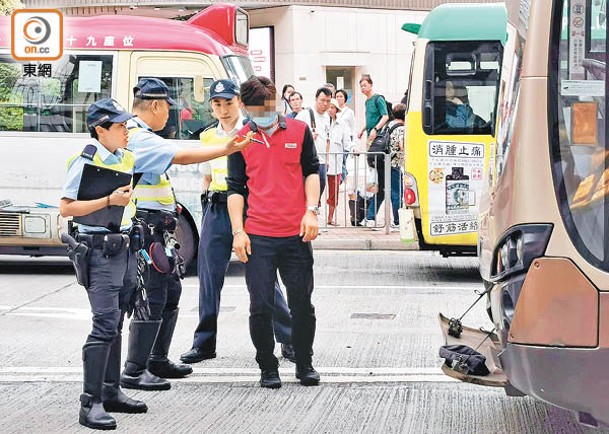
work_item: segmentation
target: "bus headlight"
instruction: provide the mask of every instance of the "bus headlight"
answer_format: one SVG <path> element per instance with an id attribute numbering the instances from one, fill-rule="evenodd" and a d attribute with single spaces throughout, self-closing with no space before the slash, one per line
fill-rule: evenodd
<path id="1" fill-rule="evenodd" d="M 32 214 L 28 215 L 23 215 L 23 236 L 31 238 L 50 238 L 51 234 L 50 216 L 45 214 Z"/>
<path id="2" fill-rule="evenodd" d="M 551 224 L 526 224 L 512 227 L 502 237 L 495 248 L 491 268 L 491 280 L 494 282 L 503 281 L 517 273 L 526 272 L 534 259 L 544 255 L 553 227 Z"/>

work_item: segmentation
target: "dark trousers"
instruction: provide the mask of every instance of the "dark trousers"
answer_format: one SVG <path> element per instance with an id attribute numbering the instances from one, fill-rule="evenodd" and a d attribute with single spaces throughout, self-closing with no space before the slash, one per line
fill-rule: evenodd
<path id="1" fill-rule="evenodd" d="M 385 197 L 385 165 L 383 160 L 384 156 L 382 155 L 377 158 L 377 173 L 378 191 L 373 197 L 369 203 L 367 213 L 367 220 L 375 220 L 379 209 L 383 202 Z"/>
<path id="2" fill-rule="evenodd" d="M 197 348 L 205 352 L 216 352 L 217 322 L 220 306 L 221 291 L 224 285 L 225 275 L 231 257 L 233 237 L 226 202 L 207 203 L 204 206 L 198 250 L 199 302 L 199 323 L 195 331 L 193 341 L 193 348 Z M 277 341 L 286 344 L 291 344 L 291 316 L 280 286 L 276 281 L 275 288 L 275 310 L 273 316 L 273 327 Z"/>
<path id="3" fill-rule="evenodd" d="M 286 289 L 289 307 L 292 315 L 292 340 L 298 364 L 310 364 L 316 324 L 315 311 L 311 301 L 311 297 L 314 285 L 313 272 L 313 257 L 311 244 L 303 242 L 300 236 L 280 238 L 250 235 L 252 253 L 246 265 L 246 281 L 250 297 L 250 334 L 256 350 L 256 359 L 261 369 L 276 369 L 279 363 L 273 353 L 274 347 L 272 317 L 275 307 L 274 286 L 278 270 Z"/>
<path id="4" fill-rule="evenodd" d="M 101 342 L 112 343 L 122 330 L 123 320 L 130 299 L 136 287 L 137 265 L 136 254 L 128 250 L 124 250 L 111 257 L 104 257 L 100 248 L 94 248 L 91 253 L 89 264 L 89 273 L 90 285 L 87 291 L 93 317 L 92 329 L 85 343 Z"/>
<path id="5" fill-rule="evenodd" d="M 399 210 L 401 206 L 402 201 L 402 197 L 403 191 L 402 192 L 403 178 L 402 173 L 400 168 L 398 167 L 391 166 L 391 198 L 393 217 L 394 224 L 399 224 Z"/>
<path id="6" fill-rule="evenodd" d="M 161 273 L 153 266 L 149 266 L 144 276 L 144 283 L 148 298 L 151 315 L 149 320 L 161 320 L 165 313 L 169 313 L 175 311 L 178 307 L 182 291 L 182 286 L 180 278 L 174 273 Z M 145 244 L 146 251 L 150 249 L 150 245 L 154 242 L 162 242 L 162 234 L 156 234 L 152 235 L 146 229 Z"/>

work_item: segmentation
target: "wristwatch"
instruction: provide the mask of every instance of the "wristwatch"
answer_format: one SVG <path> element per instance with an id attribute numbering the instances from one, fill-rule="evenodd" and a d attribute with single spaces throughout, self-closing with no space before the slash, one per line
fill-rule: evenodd
<path id="1" fill-rule="evenodd" d="M 307 211 L 311 211 L 313 214 L 318 215 L 320 214 L 320 210 L 319 206 L 311 205 L 309 206 L 307 206 Z"/>

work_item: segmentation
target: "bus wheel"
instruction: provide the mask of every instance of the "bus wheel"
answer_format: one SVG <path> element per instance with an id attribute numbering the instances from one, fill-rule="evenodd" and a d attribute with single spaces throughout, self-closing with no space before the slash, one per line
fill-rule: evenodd
<path id="1" fill-rule="evenodd" d="M 177 227 L 175 232 L 176 238 L 180 244 L 179 254 L 183 257 L 187 268 L 189 267 L 189 265 L 197 255 L 198 239 L 198 235 L 195 229 L 194 221 L 190 221 L 193 219 L 189 215 L 183 213 L 179 215 Z"/>

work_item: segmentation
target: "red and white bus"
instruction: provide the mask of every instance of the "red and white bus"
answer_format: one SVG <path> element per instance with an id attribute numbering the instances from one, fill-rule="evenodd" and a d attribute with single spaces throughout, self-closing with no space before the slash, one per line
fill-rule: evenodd
<path id="1" fill-rule="evenodd" d="M 65 175 L 67 159 L 86 144 L 89 136 L 85 124 L 87 107 L 100 98 L 111 97 L 131 108 L 133 88 L 141 77 L 158 77 L 166 82 L 179 105 L 172 109 L 167 127 L 160 133 L 187 146 L 198 146 L 198 131 L 213 121 L 209 104 L 205 95 L 211 83 L 218 78 L 229 78 L 239 83 L 254 74 L 248 56 L 249 17 L 246 12 L 233 4 L 218 4 L 207 7 L 186 21 L 128 16 L 65 17 L 63 28 L 64 50 L 61 59 L 51 62 L 31 62 L 28 68 L 13 59 L 10 53 L 10 17 L 0 17 L 0 145 L 2 149 L 2 170 L 0 174 L 0 254 L 49 255 L 62 255 L 66 252 L 58 236 L 68 223 L 60 217 L 57 208 Z M 184 256 L 190 260 L 196 252 L 198 233 L 196 224 L 200 219 L 200 177 L 197 165 L 172 167 L 169 173 L 179 201 L 184 209 L 179 227 L 179 236 Z"/>

